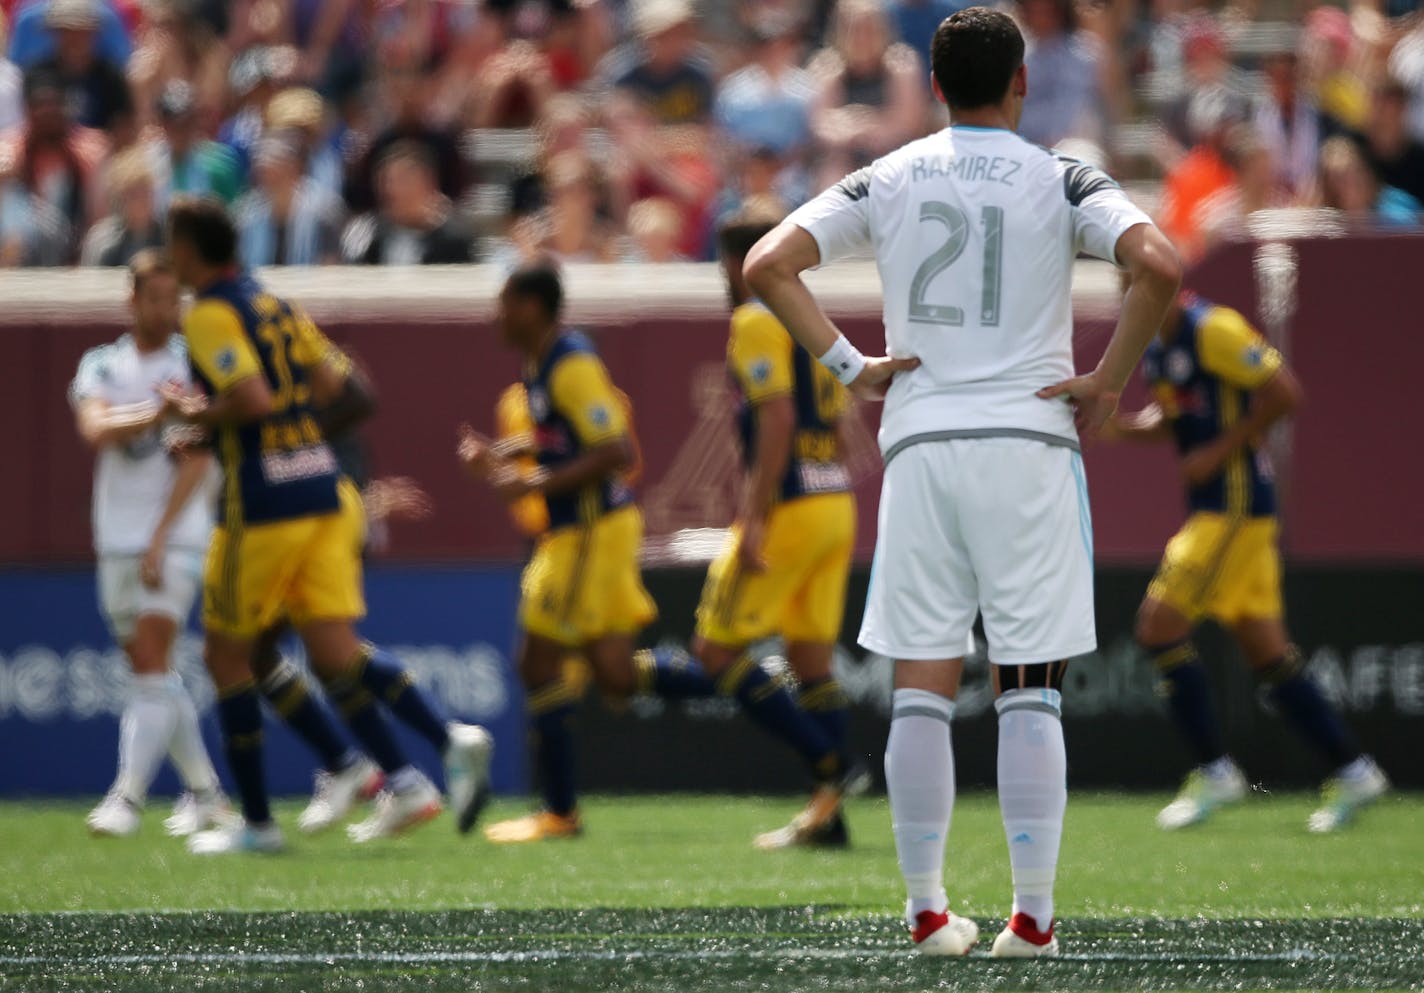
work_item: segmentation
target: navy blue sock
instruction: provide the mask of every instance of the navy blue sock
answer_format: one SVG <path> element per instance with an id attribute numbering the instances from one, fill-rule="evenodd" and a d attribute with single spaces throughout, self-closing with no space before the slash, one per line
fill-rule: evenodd
<path id="1" fill-rule="evenodd" d="M 348 767 L 357 755 L 343 737 L 333 718 L 312 693 L 308 681 L 302 672 L 285 660 L 281 660 L 269 675 L 262 680 L 260 688 L 263 695 L 280 719 L 289 727 L 317 754 L 322 768 L 335 774 Z"/>
<path id="2" fill-rule="evenodd" d="M 800 707 L 820 728 L 833 745 L 843 756 L 848 755 L 848 699 L 834 675 L 802 684 L 798 700 Z"/>
<path id="3" fill-rule="evenodd" d="M 390 653 L 373 645 L 364 646 L 362 658 L 357 662 L 356 678 L 405 724 L 427 739 L 442 755 L 449 742 L 446 719 L 426 693 L 417 686 L 408 670 Z"/>
<path id="4" fill-rule="evenodd" d="M 332 701 L 338 708 L 345 722 L 363 749 L 388 776 L 409 765 L 409 759 L 395 738 L 393 729 L 374 697 L 368 690 L 347 678 L 325 680 L 325 688 Z"/>
<path id="5" fill-rule="evenodd" d="M 217 705 L 227 761 L 237 787 L 243 814 L 248 822 L 255 825 L 267 824 L 271 818 L 263 765 L 263 730 L 260 698 L 252 682 L 248 680 L 219 694 Z"/>
<path id="6" fill-rule="evenodd" d="M 637 678 L 637 692 L 674 700 L 711 697 L 716 695 L 716 685 L 703 669 L 700 663 L 682 650 L 660 647 L 635 653 L 634 661 Z"/>
<path id="7" fill-rule="evenodd" d="M 561 678 L 529 692 L 527 703 L 535 754 L 535 763 L 545 809 L 563 817 L 571 814 L 576 807 L 574 720 L 574 693 Z"/>
<path id="8" fill-rule="evenodd" d="M 1205 765 L 1227 756 L 1225 742 L 1216 716 L 1208 674 L 1189 638 L 1159 646 L 1144 646 L 1159 672 L 1172 718 L 1199 765 Z"/>
<path id="9" fill-rule="evenodd" d="M 1337 768 L 1349 764 L 1361 756 L 1362 752 L 1354 736 L 1333 706 L 1327 701 L 1314 681 L 1302 671 L 1304 660 L 1293 646 L 1287 656 L 1259 670 L 1258 676 L 1270 686 L 1269 696 L 1283 716 L 1303 739 L 1313 746 Z"/>
<path id="10" fill-rule="evenodd" d="M 736 698 L 745 713 L 756 723 L 791 746 L 799 753 L 818 780 L 834 779 L 845 771 L 845 762 L 840 752 L 817 723 L 799 708 L 788 689 L 768 673 L 751 656 L 743 656 L 716 679 L 718 693 Z"/>

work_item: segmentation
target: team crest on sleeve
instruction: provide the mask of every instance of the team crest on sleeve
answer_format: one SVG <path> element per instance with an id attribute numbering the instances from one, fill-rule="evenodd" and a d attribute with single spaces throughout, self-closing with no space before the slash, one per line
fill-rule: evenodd
<path id="1" fill-rule="evenodd" d="M 234 348 L 226 348 L 217 353 L 214 360 L 216 368 L 222 373 L 226 374 L 231 372 L 235 369 L 237 361 L 237 356 Z"/>
<path id="2" fill-rule="evenodd" d="M 599 405 L 595 405 L 589 409 L 588 415 L 590 422 L 595 428 L 602 429 L 606 429 L 610 423 L 610 415 L 608 410 L 605 406 Z"/>
<path id="3" fill-rule="evenodd" d="M 772 369 L 770 359 L 762 358 L 753 362 L 749 369 L 750 379 L 757 384 L 765 384 L 770 378 Z"/>
<path id="4" fill-rule="evenodd" d="M 1245 365 L 1252 368 L 1260 366 L 1263 360 L 1263 351 L 1258 345 L 1252 344 L 1246 347 L 1243 353 L 1242 359 Z"/>

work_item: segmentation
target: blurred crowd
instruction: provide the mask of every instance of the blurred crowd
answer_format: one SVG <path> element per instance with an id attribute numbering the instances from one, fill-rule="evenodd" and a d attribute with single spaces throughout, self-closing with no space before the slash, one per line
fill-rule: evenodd
<path id="1" fill-rule="evenodd" d="M 211 194 L 230 204 L 240 224 L 242 260 L 249 265 L 510 263 L 538 251 L 571 261 L 679 261 L 711 258 L 715 223 L 750 197 L 775 198 L 789 208 L 874 157 L 947 121 L 930 91 L 926 49 L 937 23 L 963 4 L 953 0 L 367 0 L 0 0 L 0 266 L 123 265 L 135 251 L 161 242 L 164 208 L 175 194 Z M 1020 0 L 1010 5 L 1029 42 L 1023 135 L 1142 182 L 1165 229 L 1193 256 L 1264 207 L 1327 206 L 1360 225 L 1419 225 L 1424 197 L 1424 21 L 1414 0 L 1359 0 L 1350 8 L 1292 0 L 1233 0 L 1225 6 L 1188 0 Z"/>

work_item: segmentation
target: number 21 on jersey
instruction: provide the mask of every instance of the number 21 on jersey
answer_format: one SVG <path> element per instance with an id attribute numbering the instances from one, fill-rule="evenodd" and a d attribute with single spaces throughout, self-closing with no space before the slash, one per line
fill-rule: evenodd
<path id="1" fill-rule="evenodd" d="M 937 222 L 946 228 L 947 234 L 942 244 L 921 263 L 912 277 L 908 321 L 958 327 L 964 325 L 964 311 L 960 307 L 945 303 L 930 303 L 926 299 L 930 283 L 959 259 L 968 243 L 970 220 L 959 207 L 940 201 L 926 201 L 920 205 L 919 222 Z M 982 284 L 979 325 L 991 327 L 999 324 L 1003 241 L 1003 207 L 983 206 L 980 217 L 984 228 L 984 249 L 982 261 Z"/>

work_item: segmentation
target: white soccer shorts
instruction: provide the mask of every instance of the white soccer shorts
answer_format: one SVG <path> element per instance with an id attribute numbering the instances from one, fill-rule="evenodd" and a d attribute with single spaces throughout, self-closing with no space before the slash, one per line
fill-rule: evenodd
<path id="1" fill-rule="evenodd" d="M 169 548 L 165 555 L 162 586 L 155 590 L 143 585 L 140 573 L 141 556 L 108 554 L 100 557 L 98 564 L 99 604 L 117 644 L 125 645 L 133 638 L 139 616 L 156 615 L 171 618 L 181 627 L 186 623 L 201 587 L 204 555 L 198 550 Z"/>
<path id="2" fill-rule="evenodd" d="M 885 469 L 878 518 L 878 537 L 859 644 L 893 659 L 933 660 L 961 657 L 977 613 L 982 612 L 991 663 L 1011 665 L 1051 662 L 1091 652 L 1096 648 L 1093 588 L 1092 527 L 1082 457 L 1073 449 L 1026 438 L 996 436 L 919 442 L 895 454 Z"/>

